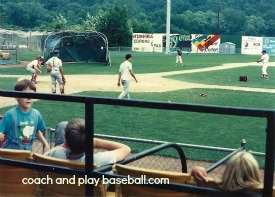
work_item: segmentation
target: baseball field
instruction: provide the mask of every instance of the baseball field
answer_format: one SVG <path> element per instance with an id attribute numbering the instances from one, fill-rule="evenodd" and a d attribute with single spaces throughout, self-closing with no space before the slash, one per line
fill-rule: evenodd
<path id="1" fill-rule="evenodd" d="M 175 54 L 137 53 L 132 53 L 133 70 L 136 75 L 138 82 L 131 81 L 130 90 L 131 99 L 170 102 L 251 108 L 264 109 L 275 109 L 275 63 L 272 56 L 268 72 L 270 76 L 269 80 L 261 79 L 261 65 L 255 62 L 261 56 L 243 55 L 195 54 L 183 55 L 184 66 L 175 66 Z M 265 134 L 266 120 L 259 118 L 217 115 L 198 113 L 158 110 L 138 108 L 122 107 L 116 108 L 112 106 L 96 105 L 95 110 L 95 133 L 128 137 L 212 146 L 235 148 L 239 146 L 241 139 L 246 139 L 248 149 L 255 151 L 264 152 L 265 146 Z M 70 64 L 64 63 L 64 69 L 66 80 L 65 93 L 79 95 L 117 98 L 122 89 L 116 86 L 119 66 L 127 52 L 111 52 L 112 66 L 93 63 L 76 63 Z M 39 110 L 48 126 L 54 127 L 58 122 L 78 117 L 84 118 L 84 106 L 80 104 L 39 100 L 34 102 L 33 107 Z M 17 65 L 4 65 L 0 67 L 0 90 L 12 90 L 13 86 L 19 78 L 31 78 L 25 67 L 39 52 L 20 51 L 19 55 L 22 62 Z M 50 93 L 50 77 L 43 66 L 43 74 L 38 76 L 37 92 Z M 17 103 L 15 99 L 2 97 L 0 101 L 0 115 Z M 186 155 L 190 158 L 195 155 L 201 159 L 210 160 L 213 155 L 191 151 Z M 247 82 L 239 82 L 239 75 L 245 75 L 249 78 Z M 135 146 L 135 151 L 144 150 L 147 146 Z M 202 92 L 207 96 L 199 96 Z"/>

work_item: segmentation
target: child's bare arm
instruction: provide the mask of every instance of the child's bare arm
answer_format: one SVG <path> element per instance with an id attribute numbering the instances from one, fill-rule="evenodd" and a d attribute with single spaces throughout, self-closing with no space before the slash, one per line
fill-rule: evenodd
<path id="1" fill-rule="evenodd" d="M 3 142 L 5 139 L 5 134 L 2 132 L 0 132 L 0 142 Z"/>
<path id="2" fill-rule="evenodd" d="M 42 132 L 40 131 L 38 131 L 36 135 L 36 136 L 42 143 L 44 148 L 44 152 L 51 150 L 50 149 L 50 147 Z"/>
<path id="3" fill-rule="evenodd" d="M 35 70 L 41 73 L 42 73 L 42 72 L 39 67 L 40 66 L 38 66 L 34 67 Z"/>
<path id="4" fill-rule="evenodd" d="M 120 143 L 112 141 L 100 139 L 94 138 L 94 148 L 106 149 L 106 150 L 110 151 L 115 155 L 116 159 L 117 162 L 122 160 L 126 158 L 130 154 L 131 150 L 127 145 Z"/>

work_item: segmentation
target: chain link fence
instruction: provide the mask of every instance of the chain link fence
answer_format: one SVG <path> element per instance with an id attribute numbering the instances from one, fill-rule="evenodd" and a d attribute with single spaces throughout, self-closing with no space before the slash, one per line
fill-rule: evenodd
<path id="1" fill-rule="evenodd" d="M 27 30 L 29 31 L 14 30 L 0 29 L 0 44 L 1 48 L 8 49 L 13 49 L 15 48 L 33 50 L 40 50 L 41 52 L 41 41 L 43 37 L 43 35 L 47 33 L 48 32 L 42 31 L 37 31 Z"/>
<path id="2" fill-rule="evenodd" d="M 41 51 L 43 47 L 41 42 L 45 39 L 45 35 L 49 35 L 50 32 L 45 31 L 25 30 L 26 31 L 16 30 L 0 29 L 0 47 L 8 49 L 15 48 L 31 50 L 36 50 Z M 222 41 L 220 48 L 221 49 L 214 53 L 229 54 L 241 54 L 241 42 L 242 36 L 234 35 L 221 35 Z M 109 47 L 109 51 L 133 51 L 135 48 L 124 46 L 118 47 Z M 161 50 L 157 47 L 153 47 L 153 52 L 165 52 L 165 47 L 163 46 Z M 170 50 L 171 53 L 176 53 L 178 47 L 171 47 Z M 145 47 L 142 47 L 142 51 L 146 52 L 147 51 L 152 51 L 152 47 L 149 49 Z M 183 53 L 190 53 L 190 48 L 183 48 Z M 223 46 L 224 43 L 228 43 L 225 49 Z M 232 44 L 229 46 L 230 42 Z"/>
<path id="3" fill-rule="evenodd" d="M 207 54 L 229 54 L 227 55 L 234 54 L 241 54 L 241 48 L 236 48 L 228 46 L 224 47 L 223 47 L 217 50 L 217 52 L 213 53 L 209 53 L 205 51 L 203 52 L 195 51 L 197 52 L 190 52 L 190 48 L 182 48 L 183 55 L 184 54 L 194 53 Z M 109 51 L 115 51 L 130 52 L 134 51 L 133 47 L 109 47 Z M 160 50 L 156 50 L 149 48 L 143 47 L 143 50 L 138 52 L 158 53 L 164 53 L 165 52 L 165 48 L 163 48 L 162 52 L 158 51 Z M 170 53 L 177 53 L 178 48 L 170 48 Z"/>
<path id="4" fill-rule="evenodd" d="M 9 64 L 16 64 L 18 61 L 18 49 L 16 48 L 12 49 L 1 46 L 0 51 L 0 65 Z"/>

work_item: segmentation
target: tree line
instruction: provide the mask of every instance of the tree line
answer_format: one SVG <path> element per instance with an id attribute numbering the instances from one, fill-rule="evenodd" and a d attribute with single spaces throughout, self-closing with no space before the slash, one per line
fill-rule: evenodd
<path id="1" fill-rule="evenodd" d="M 129 46 L 131 43 L 131 37 L 132 33 L 164 33 L 166 30 L 166 0 L 49 0 L 45 1 L 41 0 L 0 0 L 0 28 L 18 29 L 53 30 L 67 29 L 68 30 L 95 30 L 104 33 L 107 37 L 111 46 Z M 274 14 L 275 8 L 275 4 L 271 1 L 253 0 L 171 0 L 171 33 L 188 34 L 196 33 L 207 34 L 239 35 L 260 36 L 274 36 L 275 32 L 275 18 Z"/>

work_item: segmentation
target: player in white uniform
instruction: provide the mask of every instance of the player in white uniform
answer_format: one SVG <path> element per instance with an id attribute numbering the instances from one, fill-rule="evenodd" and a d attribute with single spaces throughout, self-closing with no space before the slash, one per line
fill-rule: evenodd
<path id="1" fill-rule="evenodd" d="M 51 77 L 52 89 L 52 93 L 56 93 L 56 81 L 58 82 L 61 95 L 62 94 L 64 94 L 64 86 L 66 82 L 64 75 L 64 73 L 62 65 L 62 61 L 58 58 L 59 52 L 58 50 L 54 50 L 53 55 L 53 57 L 51 58 L 46 62 L 47 70 L 51 72 Z"/>
<path id="2" fill-rule="evenodd" d="M 27 70 L 31 72 L 32 75 L 31 80 L 32 81 L 35 83 L 36 83 L 36 81 L 38 73 L 41 73 L 42 75 L 41 66 L 41 65 L 44 60 L 43 56 L 37 56 L 37 58 L 29 63 L 26 68 Z"/>
<path id="3" fill-rule="evenodd" d="M 267 69 L 269 65 L 269 56 L 264 49 L 262 52 L 262 55 L 260 59 L 256 61 L 259 62 L 257 63 L 262 62 L 262 77 L 260 78 L 264 78 L 268 80 L 269 78 L 267 73 Z"/>
<path id="4" fill-rule="evenodd" d="M 137 83 L 137 80 L 132 70 L 132 66 L 131 61 L 132 56 L 129 54 L 128 53 L 125 57 L 126 60 L 120 65 L 118 80 L 117 84 L 118 88 L 122 83 L 123 89 L 123 90 L 121 94 L 120 94 L 118 98 L 120 99 L 125 98 L 130 99 L 129 90 L 130 79 L 130 75 L 134 78 Z"/>

